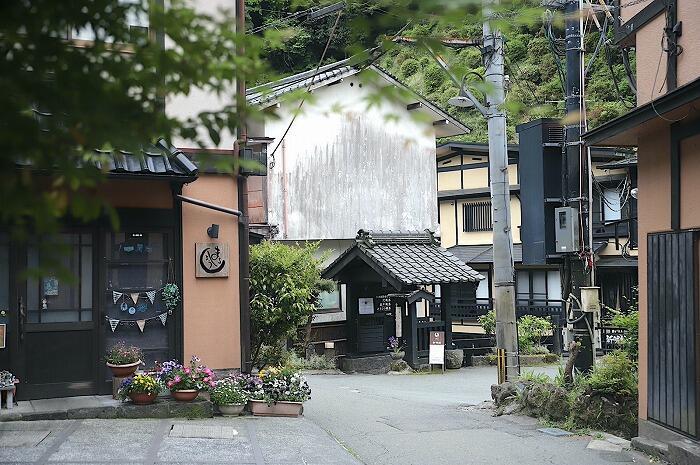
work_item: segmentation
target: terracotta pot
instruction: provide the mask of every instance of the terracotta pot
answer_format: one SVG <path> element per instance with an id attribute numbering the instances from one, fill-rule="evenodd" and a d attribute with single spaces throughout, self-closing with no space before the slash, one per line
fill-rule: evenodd
<path id="1" fill-rule="evenodd" d="M 401 351 L 395 352 L 391 351 L 393 352 L 390 352 L 391 358 L 394 360 L 400 360 L 404 358 L 405 356 L 405 351 Z"/>
<path id="2" fill-rule="evenodd" d="M 157 393 L 148 394 L 150 393 L 129 393 L 129 397 L 134 405 L 148 405 L 153 403 L 157 397 Z"/>
<path id="3" fill-rule="evenodd" d="M 245 404 L 223 404 L 217 406 L 222 416 L 232 417 L 239 416 L 242 412 L 245 407 Z"/>
<path id="4" fill-rule="evenodd" d="M 114 377 L 127 377 L 133 375 L 136 371 L 141 363 L 141 361 L 139 361 L 129 364 L 119 365 L 115 365 L 110 363 L 106 363 L 107 367 L 109 367 Z"/>
<path id="5" fill-rule="evenodd" d="M 281 401 L 268 405 L 267 401 L 254 400 L 250 400 L 249 404 L 251 412 L 254 416 L 268 416 L 291 417 L 297 417 L 303 414 L 303 403 L 299 402 L 293 402 Z"/>
<path id="6" fill-rule="evenodd" d="M 196 399 L 200 391 L 192 389 L 194 390 L 171 390 L 171 394 L 172 398 L 178 401 L 185 402 L 190 402 Z"/>

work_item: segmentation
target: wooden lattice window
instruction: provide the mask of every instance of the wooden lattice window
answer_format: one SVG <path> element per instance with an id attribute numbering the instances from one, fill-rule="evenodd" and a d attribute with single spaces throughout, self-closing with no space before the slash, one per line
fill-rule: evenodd
<path id="1" fill-rule="evenodd" d="M 467 232 L 488 231 L 492 230 L 492 218 L 491 201 L 484 201 L 465 203 L 463 206 L 463 231 Z"/>

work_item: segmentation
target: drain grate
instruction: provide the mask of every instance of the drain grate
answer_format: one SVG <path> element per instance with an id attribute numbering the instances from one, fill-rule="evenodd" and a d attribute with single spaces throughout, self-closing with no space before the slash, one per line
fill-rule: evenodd
<path id="1" fill-rule="evenodd" d="M 230 426 L 195 425 L 187 424 L 174 424 L 169 434 L 170 437 L 185 438 L 212 439 L 233 439 L 238 435 L 238 431 L 234 428 Z"/>
<path id="2" fill-rule="evenodd" d="M 50 430 L 41 430 L 37 431 L 25 430 L 2 430 L 0 433 L 0 447 L 35 447 L 40 443 L 50 434 Z"/>

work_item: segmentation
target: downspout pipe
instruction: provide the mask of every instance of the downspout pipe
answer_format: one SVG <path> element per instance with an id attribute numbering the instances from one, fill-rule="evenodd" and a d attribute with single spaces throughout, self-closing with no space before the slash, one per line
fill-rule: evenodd
<path id="1" fill-rule="evenodd" d="M 240 163 L 237 177 L 238 207 L 242 214 L 238 217 L 239 261 L 240 337 L 241 371 L 247 373 L 252 370 L 251 349 L 250 298 L 249 283 L 250 285 L 249 226 L 247 184 L 247 177 L 240 173 Z M 245 0 L 236 0 L 236 29 L 238 34 L 245 34 Z M 243 117 L 239 122 L 237 130 L 237 139 L 235 151 L 240 160 L 242 153 L 241 147 L 245 145 L 247 140 L 247 131 Z M 236 83 L 236 94 L 238 105 L 245 105 L 246 84 L 244 80 L 238 79 Z M 237 115 L 245 115 L 245 108 L 238 108 Z M 238 54 L 242 55 L 246 52 L 242 47 L 238 47 Z"/>

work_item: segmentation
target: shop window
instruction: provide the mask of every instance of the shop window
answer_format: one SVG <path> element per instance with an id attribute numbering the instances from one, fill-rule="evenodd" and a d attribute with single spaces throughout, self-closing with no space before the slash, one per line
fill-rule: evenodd
<path id="1" fill-rule="evenodd" d="M 491 201 L 481 201 L 479 202 L 472 202 L 463 204 L 463 231 L 465 232 L 492 231 L 492 220 Z"/>
<path id="2" fill-rule="evenodd" d="M 318 308 L 316 313 L 332 313 L 341 312 L 342 310 L 340 287 L 339 285 L 334 291 L 330 292 L 322 292 L 319 296 Z"/>
<path id="3" fill-rule="evenodd" d="M 45 275 L 37 279 L 27 279 L 27 323 L 56 323 L 92 321 L 93 311 L 93 241 L 92 234 L 84 233 L 62 233 L 50 238 L 42 238 L 42 245 L 29 245 L 27 252 L 27 265 L 30 270 L 41 270 L 51 264 L 60 267 L 64 272 L 60 277 L 55 275 Z"/>
<path id="4" fill-rule="evenodd" d="M 163 302 L 161 292 L 166 283 L 174 281 L 174 265 L 171 255 L 172 246 L 170 233 L 164 232 L 141 231 L 107 233 L 105 242 L 107 250 L 106 265 L 106 287 L 103 301 L 107 318 L 121 321 L 113 332 L 109 324 L 105 325 L 107 348 L 119 341 L 141 347 L 144 353 L 146 366 L 152 366 L 155 361 L 168 360 L 170 353 L 169 346 L 168 329 L 176 317 L 169 313 Z M 166 315 L 166 325 L 158 318 L 162 313 Z M 143 331 L 138 326 L 138 320 L 145 320 Z M 153 301 L 148 295 L 153 292 Z"/>

